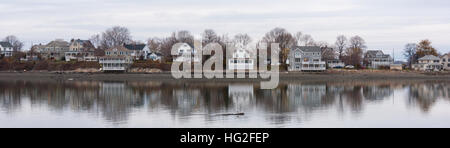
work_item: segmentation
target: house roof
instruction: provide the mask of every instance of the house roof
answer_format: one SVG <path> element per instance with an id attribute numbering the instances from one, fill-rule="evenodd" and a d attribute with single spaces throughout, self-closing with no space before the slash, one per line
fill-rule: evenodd
<path id="1" fill-rule="evenodd" d="M 390 55 L 388 54 L 384 54 L 383 51 L 379 50 L 368 50 L 365 55 L 366 58 L 380 58 L 380 57 L 376 55 L 380 53 L 382 54 L 381 58 L 390 58 Z"/>
<path id="2" fill-rule="evenodd" d="M 3 47 L 14 47 L 8 42 L 0 42 L 0 45 Z"/>
<path id="3" fill-rule="evenodd" d="M 105 50 L 105 52 L 111 51 L 110 52 L 118 51 L 121 52 L 119 51 L 127 52 L 131 51 L 126 48 L 122 46 L 116 46 Z"/>
<path id="4" fill-rule="evenodd" d="M 444 56 L 450 57 L 450 53 L 448 53 L 443 55 L 440 57 L 442 58 L 446 57 Z"/>
<path id="5" fill-rule="evenodd" d="M 418 59 L 420 60 L 439 60 L 441 59 L 433 55 L 427 55 L 421 58 Z"/>
<path id="6" fill-rule="evenodd" d="M 77 42 L 82 45 L 83 45 L 83 46 L 87 44 L 87 45 L 91 46 L 89 45 L 93 45 L 92 44 L 90 40 L 86 40 L 76 39 L 78 40 L 73 40 L 70 42 Z"/>
<path id="7" fill-rule="evenodd" d="M 295 46 L 294 45 L 293 50 L 297 50 L 298 49 L 304 52 L 321 52 L 321 48 L 318 46 Z"/>
<path id="8" fill-rule="evenodd" d="M 146 44 L 124 44 L 124 47 L 130 50 L 143 50 L 145 48 Z"/>
<path id="9" fill-rule="evenodd" d="M 65 41 L 61 40 L 56 40 L 52 41 L 45 46 L 49 47 L 69 47 L 69 43 Z"/>
<path id="10" fill-rule="evenodd" d="M 376 57 L 377 54 L 381 52 L 383 55 L 384 53 L 380 50 L 369 50 L 366 52 L 366 56 Z"/>

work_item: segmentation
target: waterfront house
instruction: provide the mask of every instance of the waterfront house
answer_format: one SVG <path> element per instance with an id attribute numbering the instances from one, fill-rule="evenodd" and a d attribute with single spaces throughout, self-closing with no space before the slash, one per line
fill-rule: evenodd
<path id="1" fill-rule="evenodd" d="M 449 62 L 450 58 L 450 53 L 446 53 L 448 54 L 443 54 L 445 55 L 441 56 L 441 64 L 443 65 L 443 69 L 446 70 L 450 70 L 450 60 Z"/>
<path id="2" fill-rule="evenodd" d="M 336 60 L 328 60 L 327 63 L 327 67 L 332 69 L 339 68 L 343 68 L 345 67 L 345 63 L 343 61 L 335 59 Z"/>
<path id="3" fill-rule="evenodd" d="M 13 46 L 8 42 L 0 42 L 0 55 L 2 55 L 4 57 L 11 57 L 13 54 Z"/>
<path id="4" fill-rule="evenodd" d="M 236 48 L 233 52 L 232 57 L 231 57 L 227 60 L 228 62 L 228 70 L 254 70 L 255 68 L 255 59 L 253 54 L 252 56 L 252 53 L 245 45 L 241 44 L 236 44 Z"/>
<path id="5" fill-rule="evenodd" d="M 131 52 L 130 55 L 133 59 L 134 60 L 141 60 L 146 59 L 146 55 L 149 53 L 149 49 L 146 44 L 124 44 L 123 46 L 129 50 Z"/>
<path id="6" fill-rule="evenodd" d="M 88 40 L 82 40 L 78 39 L 76 40 L 72 39 L 69 46 L 69 51 L 65 52 L 65 60 L 68 61 L 74 60 L 75 61 L 97 61 L 97 57 L 93 54 L 95 54 L 95 46 Z"/>
<path id="7" fill-rule="evenodd" d="M 127 71 L 133 62 L 133 58 L 131 55 L 132 51 L 131 51 L 126 48 L 122 46 L 115 46 L 115 47 L 105 50 L 105 56 L 99 57 L 99 62 L 102 66 L 102 70 L 105 71 Z"/>
<path id="8" fill-rule="evenodd" d="M 162 54 L 157 52 L 149 52 L 146 56 L 146 58 L 144 59 L 148 60 L 157 61 L 161 61 L 162 59 Z"/>
<path id="9" fill-rule="evenodd" d="M 364 65 L 368 67 L 369 68 L 377 69 L 378 68 L 385 67 L 389 67 L 394 62 L 390 55 L 386 54 L 385 54 L 380 50 L 370 50 L 368 51 L 367 51 L 364 57 Z"/>
<path id="10" fill-rule="evenodd" d="M 65 58 L 65 52 L 68 52 L 70 47 L 68 42 L 65 41 L 61 39 L 57 39 L 45 45 L 41 45 L 41 44 L 33 46 L 36 50 L 41 56 L 44 59 L 59 60 L 63 60 L 61 59 Z"/>
<path id="11" fill-rule="evenodd" d="M 440 58 L 433 55 L 427 55 L 423 57 L 418 59 L 418 63 L 413 65 L 413 69 L 415 70 L 428 71 L 437 71 L 441 70 L 443 65 L 441 64 L 441 60 Z"/>
<path id="12" fill-rule="evenodd" d="M 290 50 L 289 57 L 289 65 L 288 70 L 291 71 L 325 71 L 326 69 L 326 65 L 325 61 L 322 61 L 322 55 L 321 48 L 317 46 L 295 46 Z"/>
<path id="13" fill-rule="evenodd" d="M 181 62 L 194 63 L 201 62 L 200 59 L 194 56 L 197 52 L 197 51 L 188 44 L 187 43 L 183 43 L 179 48 L 178 46 L 177 55 L 174 56 L 174 62 Z"/>

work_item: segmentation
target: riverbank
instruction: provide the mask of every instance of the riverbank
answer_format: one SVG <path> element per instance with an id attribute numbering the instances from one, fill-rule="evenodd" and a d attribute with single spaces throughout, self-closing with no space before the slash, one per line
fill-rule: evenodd
<path id="1" fill-rule="evenodd" d="M 47 79 L 62 80 L 88 80 L 111 81 L 145 80 L 158 81 L 187 81 L 200 82 L 209 81 L 216 82 L 214 81 L 223 82 L 258 82 L 262 79 L 208 79 L 204 78 L 200 79 L 174 79 L 170 72 L 148 73 L 76 73 L 46 72 L 0 72 L 0 80 L 43 80 Z M 446 80 L 450 81 L 450 72 L 427 73 L 414 71 L 398 71 L 376 70 L 333 70 L 328 72 L 316 73 L 292 72 L 280 72 L 280 81 L 341 81 L 364 80 L 440 80 Z"/>

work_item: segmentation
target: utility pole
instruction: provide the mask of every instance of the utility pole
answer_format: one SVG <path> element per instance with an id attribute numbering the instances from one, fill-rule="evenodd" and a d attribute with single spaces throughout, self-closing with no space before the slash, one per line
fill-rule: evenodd
<path id="1" fill-rule="evenodd" d="M 395 48 L 393 48 L 393 53 L 392 51 L 393 55 L 392 53 L 393 57 L 393 64 L 395 64 Z"/>

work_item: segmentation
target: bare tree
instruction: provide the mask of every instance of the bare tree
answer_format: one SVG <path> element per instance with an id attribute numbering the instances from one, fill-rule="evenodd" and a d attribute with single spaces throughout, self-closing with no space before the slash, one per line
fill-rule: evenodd
<path id="1" fill-rule="evenodd" d="M 296 46 L 301 45 L 302 37 L 303 37 L 303 33 L 301 32 L 297 32 L 297 34 L 296 32 L 294 36 L 295 42 L 294 43 Z"/>
<path id="2" fill-rule="evenodd" d="M 247 34 L 238 34 L 234 36 L 233 42 L 236 44 L 241 44 L 245 46 L 251 43 L 252 41 L 251 37 Z"/>
<path id="3" fill-rule="evenodd" d="M 329 43 L 324 41 L 318 41 L 320 42 L 316 42 L 315 41 L 314 46 L 317 46 L 321 48 L 322 54 L 322 59 L 326 61 L 330 60 L 334 60 L 336 57 L 336 53 L 333 47 L 331 47 Z"/>
<path id="4" fill-rule="evenodd" d="M 204 46 L 210 43 L 215 43 L 219 42 L 220 38 L 219 37 L 214 30 L 210 29 L 206 29 L 202 34 L 202 45 Z"/>
<path id="5" fill-rule="evenodd" d="M 150 51 L 155 52 L 160 52 L 161 49 L 162 39 L 161 39 L 157 37 L 152 37 L 154 38 L 149 38 L 147 44 L 150 50 Z"/>
<path id="6" fill-rule="evenodd" d="M 95 47 L 95 48 L 99 48 L 99 47 L 101 44 L 101 36 L 99 34 L 95 34 L 94 36 L 93 34 L 89 40 Z"/>
<path id="7" fill-rule="evenodd" d="M 173 35 L 176 39 L 178 42 L 187 43 L 192 46 L 193 46 L 194 38 L 189 31 L 185 30 L 180 30 L 182 31 L 174 32 Z"/>
<path id="8" fill-rule="evenodd" d="M 161 52 L 164 57 L 165 60 L 166 58 L 166 61 L 170 61 L 172 60 L 171 49 L 173 45 L 177 43 L 177 41 L 175 37 L 176 36 L 172 36 L 162 39 L 161 44 Z"/>
<path id="9" fill-rule="evenodd" d="M 109 48 L 116 46 L 122 45 L 126 43 L 130 43 L 132 40 L 132 38 L 128 29 L 128 28 L 117 26 L 112 28 L 111 28 L 102 33 L 101 44 L 102 47 L 106 49 Z"/>
<path id="10" fill-rule="evenodd" d="M 404 55 L 407 59 L 408 61 L 408 65 L 411 69 L 412 64 L 415 63 L 415 62 L 417 59 L 418 58 L 416 53 L 417 49 L 417 44 L 413 43 L 408 43 L 410 44 L 406 44 L 404 50 Z"/>
<path id="11" fill-rule="evenodd" d="M 344 51 L 347 45 L 347 38 L 343 35 L 341 35 L 337 37 L 335 44 L 338 54 L 340 60 L 341 58 L 341 61 L 344 53 Z"/>
<path id="12" fill-rule="evenodd" d="M 325 41 L 317 41 L 319 42 L 315 42 L 315 43 L 311 45 L 316 46 L 318 46 L 322 48 L 326 48 L 330 47 L 329 43 Z"/>
<path id="13" fill-rule="evenodd" d="M 295 43 L 295 39 L 286 29 L 282 28 L 275 28 L 269 32 L 263 37 L 262 42 L 266 43 L 269 45 L 272 43 L 279 43 L 280 49 L 280 57 L 281 63 L 285 63 L 288 57 L 289 51 L 289 50 Z M 267 53 L 271 53 L 269 49 Z M 270 56 L 270 54 L 267 55 Z"/>
<path id="14" fill-rule="evenodd" d="M 362 58 L 364 51 L 367 48 L 365 40 L 359 36 L 355 36 L 351 38 L 349 42 L 349 46 L 346 51 L 346 55 L 347 57 L 346 59 L 347 63 L 357 66 L 361 66 Z"/>
<path id="15" fill-rule="evenodd" d="M 2 40 L 5 42 L 6 42 L 10 43 L 13 47 L 13 51 L 16 52 L 21 51 L 24 45 L 23 42 L 20 41 L 17 37 L 13 35 L 10 35 L 6 37 Z"/>
<path id="16" fill-rule="evenodd" d="M 306 34 L 302 36 L 301 39 L 300 45 L 309 46 L 314 46 L 315 43 L 314 40 L 311 35 L 307 34 Z"/>

